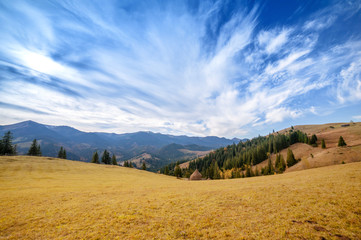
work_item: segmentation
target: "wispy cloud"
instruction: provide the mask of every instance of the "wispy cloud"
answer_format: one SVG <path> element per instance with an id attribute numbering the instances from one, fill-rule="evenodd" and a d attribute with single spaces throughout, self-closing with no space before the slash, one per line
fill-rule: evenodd
<path id="1" fill-rule="evenodd" d="M 224 15 L 227 6 L 221 2 L 202 1 L 191 7 L 185 3 L 127 2 L 111 1 L 104 3 L 90 1 L 40 2 L 13 1 L 0 4 L 1 37 L 0 46 L 1 95 L 2 101 L 0 115 L 4 122 L 21 119 L 31 119 L 52 124 L 67 124 L 88 131 L 102 130 L 102 126 L 107 126 L 106 131 L 123 132 L 150 130 L 174 134 L 234 136 L 250 136 L 250 126 L 260 127 L 299 118 L 322 107 L 324 102 L 342 104 L 361 100 L 360 92 L 361 38 L 357 33 L 327 44 L 326 48 L 320 47 L 328 33 L 349 10 L 355 15 L 354 8 L 337 5 L 322 9 L 293 24 L 263 27 L 260 23 L 263 9 L 256 6 L 238 6 Z M 327 101 L 315 103 L 309 98 L 318 98 L 318 90 L 322 90 Z"/>

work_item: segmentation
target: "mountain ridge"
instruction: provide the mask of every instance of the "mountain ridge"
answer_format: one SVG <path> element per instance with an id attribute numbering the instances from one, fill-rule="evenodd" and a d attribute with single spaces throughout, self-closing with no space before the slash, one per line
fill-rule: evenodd
<path id="1" fill-rule="evenodd" d="M 130 133 L 121 133 L 123 134 L 100 132 L 84 132 L 69 126 L 59 126 L 43 124 L 30 120 L 8 125 L 0 125 L 0 135 L 8 131 L 12 132 L 14 138 L 13 143 L 17 144 L 19 154 L 25 154 L 33 139 L 39 140 L 43 154 L 51 157 L 55 157 L 61 145 L 66 149 L 69 159 L 84 161 L 90 161 L 93 152 L 97 151 L 101 153 L 105 149 L 116 155 L 118 161 L 124 161 L 145 153 L 149 153 L 164 161 L 174 161 L 186 156 L 189 157 L 193 154 L 180 154 L 183 153 L 177 150 L 182 147 L 174 148 L 174 155 L 167 153 L 167 157 L 163 160 L 161 149 L 171 144 L 176 144 L 180 145 L 185 149 L 193 150 L 190 148 L 209 149 L 230 145 L 229 144 L 237 143 L 236 139 L 227 139 L 223 137 L 210 136 L 204 137 L 191 137 L 183 135 L 178 136 L 147 131 L 142 131 Z M 173 155 L 177 157 L 172 158 L 168 157 Z"/>

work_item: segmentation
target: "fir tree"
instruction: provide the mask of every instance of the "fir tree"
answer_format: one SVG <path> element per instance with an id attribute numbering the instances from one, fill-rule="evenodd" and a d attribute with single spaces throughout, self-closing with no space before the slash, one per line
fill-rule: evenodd
<path id="1" fill-rule="evenodd" d="M 40 144 L 38 146 L 37 141 L 38 140 L 34 139 L 31 146 L 30 147 L 27 155 L 32 156 L 40 156 L 42 155 L 41 151 Z"/>
<path id="2" fill-rule="evenodd" d="M 339 137 L 338 146 L 341 147 L 346 146 L 347 145 L 342 136 Z"/>
<path id="3" fill-rule="evenodd" d="M 129 165 L 128 161 L 124 161 L 124 165 L 122 166 L 126 167 L 129 167 Z"/>
<path id="4" fill-rule="evenodd" d="M 291 149 L 288 149 L 287 156 L 287 166 L 290 167 L 296 164 L 297 162 L 297 160 L 295 158 L 293 153 Z"/>
<path id="5" fill-rule="evenodd" d="M 164 170 L 164 174 L 167 175 L 169 175 L 169 167 L 167 165 Z"/>
<path id="6" fill-rule="evenodd" d="M 0 139 L 0 155 L 16 155 L 16 146 L 13 146 L 12 141 L 13 138 L 11 132 L 9 131 L 6 133 L 5 133 L 2 139 L 1 141 Z"/>
<path id="7" fill-rule="evenodd" d="M 112 162 L 112 165 L 118 165 L 116 159 L 116 157 L 113 153 L 112 157 L 112 161 L 111 159 Z"/>
<path id="8" fill-rule="evenodd" d="M 146 170 L 146 166 L 145 161 L 143 161 L 142 168 L 142 170 Z"/>
<path id="9" fill-rule="evenodd" d="M 325 141 L 323 138 L 321 144 L 322 149 L 325 149 L 326 148 Z"/>
<path id="10" fill-rule="evenodd" d="M 106 150 L 104 150 L 101 160 L 104 164 L 110 164 L 111 159 L 108 151 Z"/>
<path id="11" fill-rule="evenodd" d="M 174 176 L 178 177 L 182 177 L 182 172 L 179 166 L 179 164 L 177 164 L 174 170 Z"/>
<path id="12" fill-rule="evenodd" d="M 66 159 L 66 150 L 62 147 L 61 147 L 58 153 L 58 158 L 65 159 Z"/>
<path id="13" fill-rule="evenodd" d="M 317 137 L 314 133 L 311 137 L 310 141 L 310 145 L 315 146 L 313 147 L 317 147 Z"/>
<path id="14" fill-rule="evenodd" d="M 129 161 L 129 168 L 133 168 L 133 165 L 131 161 Z"/>
<path id="15" fill-rule="evenodd" d="M 94 163 L 99 164 L 99 156 L 97 152 L 98 151 L 94 152 L 92 158 L 91 163 Z"/>
<path id="16" fill-rule="evenodd" d="M 280 155 L 280 159 L 279 172 L 281 173 L 285 171 L 286 169 L 286 163 L 283 157 L 283 155 Z"/>

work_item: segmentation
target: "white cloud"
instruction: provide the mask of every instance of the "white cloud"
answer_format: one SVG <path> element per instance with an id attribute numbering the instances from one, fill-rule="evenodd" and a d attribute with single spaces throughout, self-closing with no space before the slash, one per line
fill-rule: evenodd
<path id="1" fill-rule="evenodd" d="M 308 27 L 292 26 L 271 28 L 257 32 L 257 6 L 250 12 L 237 12 L 223 26 L 218 26 L 219 4 L 202 3 L 196 15 L 181 8 L 173 9 L 152 8 L 142 9 L 141 14 L 124 10 L 116 12 L 106 4 L 94 6 L 78 2 L 60 4 L 68 11 L 48 12 L 34 6 L 26 14 L 37 17 L 36 23 L 19 27 L 18 22 L 10 16 L 6 23 L 16 29 L 11 32 L 8 27 L 0 31 L 7 41 L 0 45 L 0 52 L 8 62 L 13 62 L 12 68 L 27 76 L 4 76 L 0 91 L 4 103 L 13 103 L 47 113 L 43 116 L 12 110 L 0 114 L 0 118 L 27 119 L 54 124 L 66 124 L 88 131 L 101 130 L 99 126 L 108 125 L 106 131 L 125 132 L 148 130 L 177 134 L 240 137 L 250 133 L 250 126 L 267 125 L 297 118 L 308 112 L 316 113 L 317 106 L 302 105 L 295 108 L 291 103 L 298 97 L 335 84 L 336 78 L 340 79 L 336 92 L 340 102 L 360 100 L 360 69 L 361 41 L 348 41 L 322 52 L 317 52 L 316 45 L 319 40 L 317 31 L 310 33 L 310 28 L 319 30 L 327 28 L 312 18 L 306 23 Z M 40 23 L 43 18 L 44 37 L 39 37 L 37 31 L 32 32 Z M 36 39 L 36 41 L 25 40 L 16 30 L 25 28 L 26 39 Z M 213 38 L 207 35 L 207 31 L 218 32 Z M 38 48 L 38 40 L 44 40 Z"/>

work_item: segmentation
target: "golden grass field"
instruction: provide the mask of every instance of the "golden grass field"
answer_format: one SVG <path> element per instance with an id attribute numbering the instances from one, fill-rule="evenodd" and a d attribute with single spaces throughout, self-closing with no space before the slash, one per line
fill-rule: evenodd
<path id="1" fill-rule="evenodd" d="M 114 166 L 108 166 L 42 157 L 14 156 L 16 157 L 0 157 L 0 239 L 323 239 L 361 239 L 361 163 L 350 163 L 263 177 L 209 181 L 187 181 L 144 171 Z"/>

